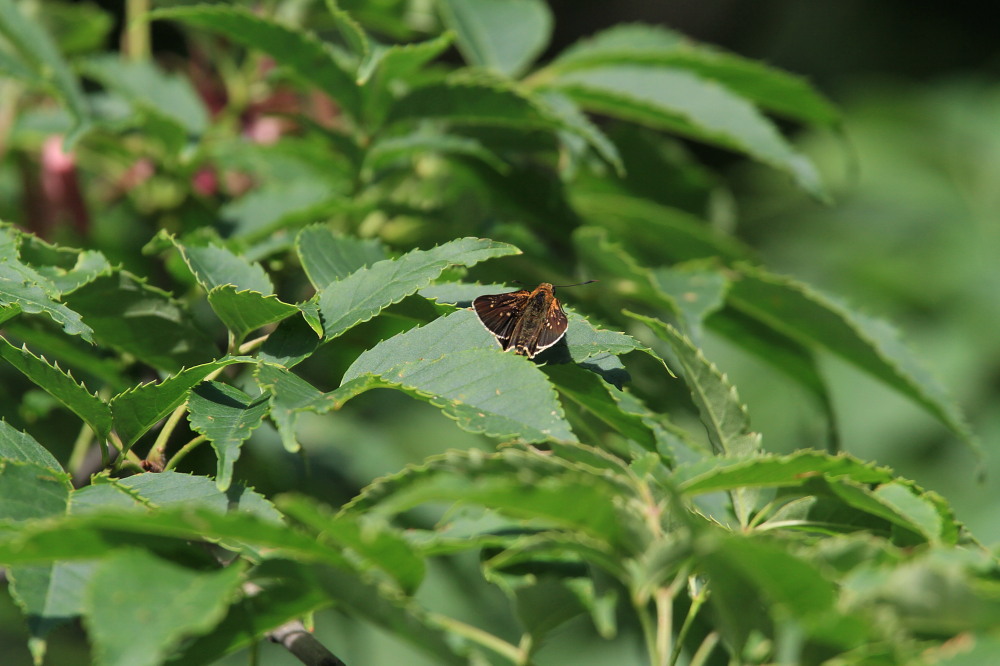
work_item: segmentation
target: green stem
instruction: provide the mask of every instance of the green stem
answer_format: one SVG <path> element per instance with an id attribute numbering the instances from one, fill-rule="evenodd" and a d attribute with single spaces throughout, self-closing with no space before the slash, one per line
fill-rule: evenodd
<path id="1" fill-rule="evenodd" d="M 180 420 L 187 411 L 187 405 L 186 402 L 174 410 L 159 433 L 150 451 L 148 459 L 163 466 L 166 449 L 169 439 Z"/>
<path id="2" fill-rule="evenodd" d="M 499 654 L 516 664 L 524 663 L 525 657 L 517 647 L 490 633 L 450 617 L 434 613 L 428 613 L 427 619 L 440 627 L 474 642 Z"/>
<path id="3" fill-rule="evenodd" d="M 126 58 L 132 62 L 138 62 L 148 60 L 151 54 L 150 37 L 150 22 L 145 18 L 150 10 L 150 0 L 126 0 L 125 7 L 125 38 L 124 49 Z"/>
<path id="4" fill-rule="evenodd" d="M 702 642 L 698 649 L 692 657 L 689 666 L 703 666 L 719 641 L 719 634 L 713 631 L 708 634 Z"/>
<path id="5" fill-rule="evenodd" d="M 174 469 L 181 460 L 191 451 L 206 440 L 208 439 L 203 435 L 199 435 L 187 443 L 176 452 L 166 464 L 164 467 L 164 471 Z"/>
<path id="6" fill-rule="evenodd" d="M 656 591 L 655 598 L 657 618 L 656 652 L 654 663 L 658 666 L 667 666 L 669 658 L 672 652 L 671 643 L 673 616 L 673 595 L 670 589 L 661 587 Z"/>
<path id="7" fill-rule="evenodd" d="M 79 474 L 94 438 L 94 433 L 89 425 L 83 424 L 74 443 L 72 451 L 69 460 L 67 464 L 67 468 L 71 475 L 75 477 Z"/>
<path id="8" fill-rule="evenodd" d="M 674 666 L 679 658 L 683 643 L 688 633 L 702 606 L 708 598 L 707 587 L 701 587 L 698 592 L 690 595 L 691 603 L 684 621 L 678 633 L 676 643 L 670 661 L 670 666 Z M 704 647 L 704 640 L 702 646 Z"/>

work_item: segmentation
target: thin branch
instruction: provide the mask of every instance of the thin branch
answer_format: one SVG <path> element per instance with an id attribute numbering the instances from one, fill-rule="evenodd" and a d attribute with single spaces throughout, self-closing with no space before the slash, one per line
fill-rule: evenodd
<path id="1" fill-rule="evenodd" d="M 191 451 L 203 442 L 207 441 L 207 437 L 203 435 L 199 435 L 192 439 L 178 450 L 171 458 L 164 467 L 165 470 L 171 470 L 175 468 L 180 461 L 182 459 Z"/>
<path id="2" fill-rule="evenodd" d="M 347 666 L 344 662 L 331 652 L 308 631 L 300 620 L 293 620 L 282 625 L 267 633 L 267 638 L 271 641 L 281 645 L 307 666 Z"/>

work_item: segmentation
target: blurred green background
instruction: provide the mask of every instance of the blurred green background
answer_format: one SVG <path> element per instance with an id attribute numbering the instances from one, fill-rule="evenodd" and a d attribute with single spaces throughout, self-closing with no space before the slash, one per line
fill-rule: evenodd
<path id="1" fill-rule="evenodd" d="M 735 232 L 757 249 L 768 268 L 797 277 L 867 313 L 889 319 L 967 413 L 985 448 L 985 481 L 977 480 L 980 462 L 942 426 L 871 379 L 827 357 L 822 364 L 831 381 L 844 449 L 860 457 L 877 460 L 947 497 L 974 534 L 987 545 L 1000 544 L 1000 466 L 994 453 L 1000 434 L 1000 368 L 1000 273 L 995 265 L 1000 252 L 1000 87 L 995 83 L 1000 57 L 993 23 L 969 3 L 938 3 L 900 0 L 863 4 L 860 0 L 672 1 L 552 0 L 556 31 L 553 52 L 585 34 L 624 21 L 660 22 L 692 36 L 810 78 L 845 111 L 844 135 L 801 135 L 798 143 L 821 166 L 835 196 L 832 206 L 818 204 L 770 172 L 715 150 L 693 147 L 696 154 L 728 178 L 734 190 Z M 460 431 L 433 408 L 387 391 L 364 396 L 334 419 L 303 419 L 301 439 L 309 458 L 292 458 L 275 443 L 276 434 L 264 427 L 250 440 L 235 475 L 259 479 L 257 489 L 268 495 L 297 487 L 335 504 L 345 501 L 357 484 L 449 447 L 489 446 L 486 441 Z M 770 381 L 773 371 L 717 339 L 708 339 L 707 355 L 733 378 L 769 451 L 823 445 L 822 413 L 785 381 Z M 366 645 L 367 663 L 433 664 L 385 635 L 338 614 L 336 623 L 317 618 L 320 638 L 332 645 Z M 29 664 L 21 617 L 6 594 L 0 599 L 0 664 Z M 79 664 L 86 654 L 79 628 L 66 627 L 56 632 L 47 664 Z M 638 664 L 638 641 L 627 633 L 611 644 L 595 642 L 588 664 L 619 663 L 632 647 Z M 449 588 L 435 581 L 467 584 L 477 576 L 439 570 L 423 589 L 441 594 Z M 485 585 L 475 607 L 455 609 L 464 618 L 489 617 L 492 590 Z M 281 649 L 264 644 L 259 657 L 262 664 L 298 663 Z M 559 664 L 560 637 L 544 651 L 542 663 Z M 19 183 L 0 181 L 0 196 L 15 191 Z M 559 634 L 567 640 L 579 640 L 571 626 Z M 98 2 L 114 15 L 120 2 Z M 245 653 L 224 663 L 246 663 Z M 210 469 L 211 451 L 202 452 Z"/>

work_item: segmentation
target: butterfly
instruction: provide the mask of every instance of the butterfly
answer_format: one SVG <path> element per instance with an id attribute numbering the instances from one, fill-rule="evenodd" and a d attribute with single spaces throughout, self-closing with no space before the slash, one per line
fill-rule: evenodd
<path id="1" fill-rule="evenodd" d="M 533 290 L 524 289 L 508 293 L 480 296 L 473 301 L 473 309 L 488 331 L 494 335 L 504 351 L 513 349 L 515 353 L 532 358 L 538 353 L 554 345 L 565 335 L 568 324 L 567 317 L 554 293 L 554 284 L 542 283 Z"/>

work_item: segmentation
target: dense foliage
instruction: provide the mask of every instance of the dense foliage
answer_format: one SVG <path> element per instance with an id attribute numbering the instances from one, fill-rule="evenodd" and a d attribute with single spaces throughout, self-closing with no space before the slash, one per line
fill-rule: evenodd
<path id="1" fill-rule="evenodd" d="M 827 196 L 815 166 L 783 134 L 776 120 L 837 132 L 839 112 L 805 80 L 648 24 L 614 26 L 539 62 L 551 34 L 551 16 L 541 0 L 438 0 L 429 14 L 424 3 L 272 3 L 266 12 L 219 4 L 170 6 L 130 18 L 122 55 L 103 51 L 112 21 L 93 6 L 53 3 L 33 18 L 11 0 L 0 0 L 1 150 L 0 307 L 3 404 L 0 425 L 0 556 L 11 595 L 25 616 L 31 655 L 42 664 L 54 629 L 79 621 L 98 664 L 215 663 L 305 616 L 342 639 L 325 645 L 347 663 L 387 663 L 376 638 L 352 642 L 343 628 L 370 623 L 404 644 L 391 657 L 432 663 L 867 664 L 988 662 L 1000 647 L 987 634 L 1000 620 L 997 560 L 956 520 L 947 500 L 880 466 L 837 436 L 837 408 L 817 358 L 830 354 L 879 380 L 951 429 L 955 444 L 979 448 L 959 409 L 884 322 L 760 263 L 753 249 L 731 234 L 730 190 L 690 153 L 692 144 L 714 145 L 760 163 L 819 200 Z M 771 366 L 826 422 L 826 432 L 781 455 L 768 450 L 729 379 L 702 351 L 708 339 L 720 339 Z M 532 359 L 502 351 L 468 306 L 474 298 L 532 283 L 599 282 L 557 292 L 570 317 L 564 341 Z M 149 30 L 171 26 L 183 52 L 150 53 Z"/>

